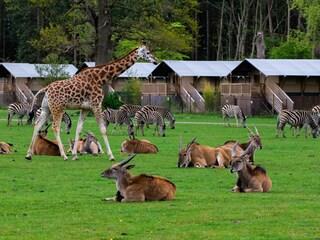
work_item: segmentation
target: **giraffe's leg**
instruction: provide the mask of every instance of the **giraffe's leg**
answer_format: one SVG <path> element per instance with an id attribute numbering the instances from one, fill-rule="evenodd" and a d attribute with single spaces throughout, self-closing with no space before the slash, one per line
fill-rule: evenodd
<path id="1" fill-rule="evenodd" d="M 72 151 L 73 160 L 77 160 L 78 159 L 77 154 L 77 148 L 80 134 L 81 134 L 83 127 L 83 125 L 87 116 L 89 112 L 89 110 L 83 110 L 83 108 L 80 112 L 80 115 L 78 121 L 76 132 L 74 147 Z"/>
<path id="2" fill-rule="evenodd" d="M 42 111 L 40 116 L 36 121 L 34 125 L 34 130 L 32 138 L 27 154 L 25 158 L 28 160 L 31 160 L 31 156 L 33 153 L 34 143 L 36 138 L 39 131 L 45 123 L 46 122 L 48 117 L 49 117 L 48 111 Z"/>
<path id="3" fill-rule="evenodd" d="M 109 156 L 109 160 L 112 161 L 114 160 L 114 157 L 110 147 L 109 142 L 107 137 L 107 133 L 105 125 L 103 124 L 103 120 L 101 110 L 101 106 L 94 108 L 93 106 L 92 110 L 96 118 L 96 120 L 100 129 L 100 131 L 103 137 L 105 144 L 107 152 L 107 153 Z"/>
<path id="4" fill-rule="evenodd" d="M 57 111 L 53 114 L 52 112 L 53 120 L 52 129 L 58 143 L 59 148 L 61 156 L 65 159 L 63 160 L 68 160 L 68 158 L 65 153 L 64 147 L 62 143 L 60 135 L 61 123 L 63 112 L 63 110 L 59 111 Z"/>

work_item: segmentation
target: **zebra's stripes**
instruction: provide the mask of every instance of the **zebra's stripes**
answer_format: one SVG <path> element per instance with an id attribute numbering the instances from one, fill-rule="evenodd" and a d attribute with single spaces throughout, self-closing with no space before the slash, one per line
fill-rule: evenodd
<path id="1" fill-rule="evenodd" d="M 296 137 L 300 136 L 300 131 L 302 127 L 305 129 L 305 137 L 307 137 L 307 129 L 308 125 L 310 126 L 313 137 L 315 138 L 317 137 L 319 125 L 318 124 L 319 119 L 318 114 L 311 111 L 295 110 L 283 110 L 278 114 L 277 124 L 276 137 L 278 137 L 278 133 L 280 129 L 281 129 L 283 137 L 286 137 L 284 133 L 284 128 L 287 122 L 291 127 L 291 132 L 293 129 L 293 127 L 298 127 L 297 133 Z"/>
<path id="2" fill-rule="evenodd" d="M 246 117 L 243 112 L 241 108 L 240 107 L 236 105 L 231 105 L 227 104 L 225 105 L 224 105 L 222 109 L 222 113 L 224 124 L 225 126 L 225 119 L 227 118 L 229 128 L 230 126 L 230 119 L 231 117 L 235 117 L 236 121 L 237 128 L 238 126 L 238 120 L 241 119 L 241 123 L 245 128 L 246 126 Z"/>
<path id="3" fill-rule="evenodd" d="M 114 123 L 114 127 L 111 134 L 113 134 L 116 129 L 118 124 L 120 125 L 120 134 L 122 134 L 122 125 L 125 124 L 127 128 L 127 133 L 128 131 L 129 136 L 133 135 L 133 123 L 130 118 L 126 111 L 121 109 L 117 110 L 109 108 L 108 108 L 102 112 L 102 116 L 106 125 L 106 127 L 108 127 L 110 123 Z"/>
<path id="4" fill-rule="evenodd" d="M 145 136 L 144 133 L 144 124 L 152 123 L 154 126 L 153 137 L 155 134 L 155 132 L 158 132 L 159 137 L 160 135 L 164 137 L 165 136 L 165 132 L 166 126 L 163 117 L 159 112 L 155 111 L 141 111 L 143 110 L 139 111 L 135 114 L 136 130 L 136 135 L 138 129 L 141 128 L 142 135 Z M 160 133 L 158 127 L 159 129 L 159 125 L 161 129 L 161 135 Z"/>
<path id="5" fill-rule="evenodd" d="M 175 119 L 172 113 L 167 109 L 161 106 L 146 105 L 144 106 L 143 106 L 141 110 L 143 111 L 147 110 L 148 111 L 158 111 L 162 116 L 164 118 L 168 119 L 170 128 L 173 129 L 175 128 L 174 123 L 175 123 Z"/>
<path id="6" fill-rule="evenodd" d="M 72 126 L 72 121 L 70 117 L 67 113 L 68 112 L 64 112 L 62 116 L 62 122 L 66 123 L 65 124 L 65 130 L 67 134 L 70 134 L 70 130 Z M 41 106 L 40 108 L 35 111 L 35 115 L 36 121 L 40 118 L 42 110 Z M 49 121 L 52 121 L 52 115 L 51 112 L 48 118 Z M 45 124 L 46 125 L 48 124 L 48 120 Z"/>
<path id="7" fill-rule="evenodd" d="M 23 121 L 23 117 L 29 113 L 31 107 L 29 103 L 23 103 L 20 102 L 16 103 L 11 103 L 8 107 L 8 121 L 7 126 L 11 126 L 12 118 L 15 114 L 18 115 L 18 125 L 23 124 L 22 119 Z"/>
<path id="8" fill-rule="evenodd" d="M 141 110 L 142 106 L 139 105 L 126 104 L 122 105 L 119 109 L 119 110 L 123 110 L 123 111 L 127 112 L 128 116 L 130 117 L 134 117 L 136 113 L 136 112 Z"/>
<path id="9" fill-rule="evenodd" d="M 312 108 L 312 112 L 314 112 L 320 114 L 320 105 L 317 105 Z"/>

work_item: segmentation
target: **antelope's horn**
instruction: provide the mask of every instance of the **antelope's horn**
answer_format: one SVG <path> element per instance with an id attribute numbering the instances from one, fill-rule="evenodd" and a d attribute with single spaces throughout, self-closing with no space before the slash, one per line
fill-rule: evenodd
<path id="1" fill-rule="evenodd" d="M 182 135 L 180 133 L 180 139 L 179 150 L 183 149 L 182 148 Z"/>
<path id="2" fill-rule="evenodd" d="M 194 137 L 191 142 L 188 143 L 187 148 L 188 149 L 191 145 L 191 144 L 195 142 L 196 137 Z"/>
<path id="3" fill-rule="evenodd" d="M 122 166 L 126 164 L 134 158 L 137 154 L 133 154 L 129 156 L 118 164 L 121 166 Z"/>
<path id="4" fill-rule="evenodd" d="M 45 129 L 46 132 L 51 125 L 51 122 Z"/>
<path id="5" fill-rule="evenodd" d="M 258 129 L 257 129 L 255 125 L 254 126 L 255 130 L 257 135 L 259 135 Z"/>
<path id="6" fill-rule="evenodd" d="M 238 140 L 234 145 L 232 149 L 232 157 L 235 157 L 236 155 L 236 148 L 238 144 Z"/>
<path id="7" fill-rule="evenodd" d="M 252 130 L 247 126 L 245 127 L 251 132 L 249 133 L 253 134 Z"/>

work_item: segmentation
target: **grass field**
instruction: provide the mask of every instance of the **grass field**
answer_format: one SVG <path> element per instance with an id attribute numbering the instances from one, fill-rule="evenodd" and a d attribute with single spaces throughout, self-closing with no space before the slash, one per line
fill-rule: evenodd
<path id="1" fill-rule="evenodd" d="M 115 181 L 108 179 L 102 179 L 99 174 L 112 165 L 106 154 L 95 157 L 88 155 L 80 156 L 78 161 L 63 161 L 61 157 L 33 156 L 32 162 L 24 159 L 30 142 L 33 129 L 31 126 L 17 126 L 16 116 L 12 127 L 7 127 L 6 110 L 0 110 L 0 141 L 15 143 L 13 155 L 0 155 L 0 219 L 1 223 L 0 239 L 12 240 L 21 239 L 79 239 L 83 240 L 94 239 L 226 239 L 320 239 L 320 193 L 318 164 L 320 160 L 319 153 L 319 139 L 301 137 L 297 138 L 291 136 L 286 126 L 287 138 L 275 138 L 276 118 L 248 118 L 249 127 L 257 126 L 263 142 L 263 149 L 256 152 L 255 162 L 265 167 L 273 183 L 273 187 L 270 193 L 231 193 L 236 180 L 236 174 L 231 174 L 228 169 L 177 169 L 179 137 L 182 133 L 184 147 L 196 135 L 198 142 L 205 145 L 217 146 L 232 138 L 243 142 L 248 140 L 247 129 L 235 127 L 233 119 L 231 128 L 221 126 L 221 117 L 217 115 L 176 114 L 176 130 L 167 129 L 166 137 L 153 137 L 150 129 L 146 131 L 146 138 L 159 147 L 159 153 L 155 155 L 138 155 L 131 163 L 137 165 L 131 170 L 133 174 L 145 173 L 163 176 L 174 182 L 177 187 L 176 200 L 166 202 L 123 203 L 111 202 L 102 202 L 101 198 L 114 196 L 116 190 Z M 117 129 L 116 134 L 108 136 L 116 161 L 126 158 L 119 153 L 121 143 L 128 136 L 119 134 Z M 93 117 L 89 117 L 83 129 L 93 131 L 102 140 Z M 62 139 L 67 147 L 68 137 L 75 137 L 76 117 L 72 116 L 74 124 L 70 136 L 62 133 Z M 54 138 L 51 131 L 48 138 Z"/>

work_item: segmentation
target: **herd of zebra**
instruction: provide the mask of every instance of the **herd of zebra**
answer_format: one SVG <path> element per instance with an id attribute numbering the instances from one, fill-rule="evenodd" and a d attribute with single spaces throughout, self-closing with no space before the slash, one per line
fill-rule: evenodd
<path id="1" fill-rule="evenodd" d="M 136 135 L 138 130 L 141 129 L 142 135 L 145 136 L 144 131 L 144 124 L 148 129 L 150 124 L 154 124 L 153 136 L 157 132 L 159 136 L 165 136 L 166 126 L 164 118 L 168 120 L 170 128 L 174 130 L 175 119 L 172 113 L 164 107 L 148 105 L 144 106 L 128 104 L 124 104 L 118 109 L 107 108 L 102 114 L 107 128 L 111 122 L 115 124 L 111 134 L 113 134 L 119 124 L 120 128 L 120 134 L 122 134 L 122 127 L 125 123 L 127 130 L 127 132 L 130 137 Z M 315 138 L 319 135 L 320 127 L 320 105 L 316 105 L 311 111 L 301 110 L 282 110 L 278 115 L 277 121 L 276 138 L 280 129 L 284 138 L 285 137 L 284 128 L 287 123 L 290 127 L 293 136 L 294 134 L 294 129 L 297 129 L 296 137 L 300 135 L 301 128 L 305 128 L 305 135 L 307 138 L 307 129 L 309 125 L 313 137 Z M 30 103 L 13 103 L 8 106 L 8 126 L 11 125 L 12 118 L 15 114 L 18 115 L 18 125 L 22 123 L 22 119 L 26 114 L 28 118 L 26 124 L 30 124 L 39 117 L 41 113 L 41 109 L 31 109 Z M 240 120 L 243 127 L 246 127 L 246 117 L 243 111 L 239 106 L 226 104 L 222 109 L 222 115 L 224 123 L 225 124 L 226 118 L 230 127 L 230 118 L 235 117 L 237 127 Z M 64 113 L 62 119 L 66 126 L 66 133 L 70 133 L 72 122 L 69 115 L 65 112 Z M 134 124 L 131 118 L 134 118 L 135 126 L 134 130 Z"/>
<path id="2" fill-rule="evenodd" d="M 283 137 L 286 137 L 284 132 L 284 128 L 286 124 L 290 125 L 290 131 L 294 137 L 294 129 L 297 129 L 296 137 L 300 136 L 300 132 L 303 127 L 305 130 L 305 137 L 308 137 L 307 130 L 309 125 L 311 133 L 314 138 L 318 137 L 320 130 L 320 105 L 316 105 L 310 111 L 302 110 L 282 110 L 278 115 L 277 120 L 276 137 L 278 137 L 279 130 L 281 130 Z M 238 126 L 238 121 L 241 120 L 241 124 L 246 128 L 246 117 L 242 110 L 239 106 L 235 105 L 231 105 L 227 104 L 222 109 L 222 114 L 224 122 L 225 123 L 226 118 L 230 127 L 230 117 L 235 117 L 237 126 Z"/>
<path id="3" fill-rule="evenodd" d="M 113 134 L 118 125 L 120 126 L 120 132 L 122 135 L 122 125 L 125 124 L 126 125 L 128 134 L 130 137 L 136 135 L 138 130 L 141 129 L 142 135 L 145 136 L 144 131 L 144 124 L 149 129 L 149 124 L 153 124 L 154 128 L 153 135 L 157 132 L 159 136 L 165 136 L 166 125 L 164 119 L 166 118 L 169 122 L 170 129 L 174 129 L 175 118 L 171 112 L 165 108 L 160 106 L 156 106 L 148 105 L 144 106 L 128 104 L 124 104 L 118 109 L 114 109 L 108 108 L 102 112 L 104 121 L 107 128 L 110 123 L 114 123 L 114 127 L 111 134 Z M 22 120 L 25 115 L 27 116 L 27 120 L 26 124 L 29 125 L 38 118 L 41 114 L 41 108 L 37 109 L 31 109 L 31 105 L 28 103 L 13 103 L 8 106 L 8 126 L 12 125 L 12 117 L 17 114 L 18 118 L 18 125 L 22 124 Z M 66 133 L 70 134 L 70 129 L 72 125 L 71 117 L 65 111 L 61 120 L 66 124 Z M 133 117 L 136 124 L 136 129 L 134 129 L 134 125 L 131 119 Z"/>

